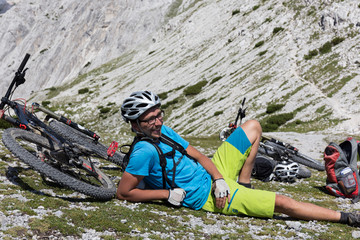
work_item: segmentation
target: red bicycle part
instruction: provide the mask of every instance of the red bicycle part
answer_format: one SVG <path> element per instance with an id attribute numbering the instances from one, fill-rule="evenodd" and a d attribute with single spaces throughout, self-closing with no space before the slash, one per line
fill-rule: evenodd
<path id="1" fill-rule="evenodd" d="M 107 155 L 110 157 L 114 156 L 115 153 L 118 148 L 118 143 L 115 141 L 113 141 L 110 145 L 107 151 Z"/>

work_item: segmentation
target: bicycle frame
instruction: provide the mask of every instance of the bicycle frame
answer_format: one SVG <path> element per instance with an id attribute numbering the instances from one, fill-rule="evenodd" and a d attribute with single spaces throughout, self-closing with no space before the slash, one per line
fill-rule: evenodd
<path id="1" fill-rule="evenodd" d="M 19 68 L 4 97 L 2 97 L 0 105 L 0 119 L 3 119 L 8 122 L 15 126 L 28 131 L 34 131 L 36 130 L 41 132 L 41 134 L 49 138 L 57 144 L 64 147 L 66 152 L 72 157 L 76 158 L 76 154 L 72 154 L 71 151 L 69 152 L 66 146 L 72 148 L 76 147 L 81 148 L 83 152 L 90 152 L 86 150 L 88 149 L 83 149 L 83 147 L 75 145 L 71 142 L 68 141 L 58 134 L 53 131 L 46 123 L 51 117 L 70 126 L 78 130 L 91 137 L 96 143 L 100 137 L 95 133 L 70 120 L 47 109 L 43 107 L 37 103 L 32 103 L 32 112 L 26 109 L 26 104 L 21 104 L 15 101 L 10 100 L 11 94 L 17 87 L 25 82 L 25 73 L 27 69 L 23 70 L 30 56 L 27 53 Z M 32 113 L 36 110 L 40 110 L 46 114 L 45 122 L 42 121 Z M 5 106 L 9 106 L 15 112 L 16 118 L 6 115 L 4 110 Z M 69 163 L 74 162 L 73 160 L 69 160 Z M 90 169 L 89 172 L 93 172 Z M 92 166 L 92 162 L 90 161 L 90 162 Z M 93 166 L 90 167 L 93 169 Z"/>

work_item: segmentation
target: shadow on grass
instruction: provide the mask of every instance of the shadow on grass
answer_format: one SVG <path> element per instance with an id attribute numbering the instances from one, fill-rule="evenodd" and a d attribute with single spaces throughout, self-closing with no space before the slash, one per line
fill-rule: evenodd
<path id="1" fill-rule="evenodd" d="M 105 202 L 109 200 L 101 200 L 89 197 L 80 198 L 59 196 L 54 192 L 54 195 L 49 194 L 35 188 L 31 186 L 22 179 L 19 175 L 20 172 L 32 170 L 31 168 L 13 167 L 9 167 L 6 171 L 6 177 L 7 177 L 9 181 L 27 191 L 31 192 L 35 194 L 52 198 L 56 198 L 71 202 Z M 72 190 L 56 182 L 50 180 L 45 177 L 41 176 L 42 180 L 44 184 L 45 185 L 57 190 Z"/>
<path id="2" fill-rule="evenodd" d="M 329 195 L 329 193 L 326 189 L 325 186 L 315 186 L 313 187 L 324 193 Z"/>

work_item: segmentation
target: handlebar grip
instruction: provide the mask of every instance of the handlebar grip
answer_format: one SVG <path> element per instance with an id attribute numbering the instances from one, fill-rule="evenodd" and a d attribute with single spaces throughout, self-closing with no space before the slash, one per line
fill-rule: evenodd
<path id="1" fill-rule="evenodd" d="M 30 57 L 30 54 L 26 53 L 26 54 L 21 64 L 18 69 L 18 72 L 22 72 L 26 64 Z"/>
<path id="2" fill-rule="evenodd" d="M 244 97 L 242 102 L 242 106 L 244 106 L 246 99 L 246 97 Z"/>

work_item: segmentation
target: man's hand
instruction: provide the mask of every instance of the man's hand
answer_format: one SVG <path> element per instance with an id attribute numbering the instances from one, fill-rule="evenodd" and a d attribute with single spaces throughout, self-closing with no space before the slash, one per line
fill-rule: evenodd
<path id="1" fill-rule="evenodd" d="M 216 179 L 213 183 L 212 187 L 216 200 L 216 207 L 220 209 L 224 208 L 226 203 L 226 199 L 228 199 L 228 203 L 230 203 L 230 189 L 228 185 L 223 178 L 219 178 L 221 179 Z"/>
<path id="2" fill-rule="evenodd" d="M 183 201 L 186 196 L 186 193 L 184 189 L 180 188 L 173 188 L 175 189 L 170 189 L 169 192 L 168 202 L 173 205 L 176 206 L 181 206 L 181 205 Z"/>

